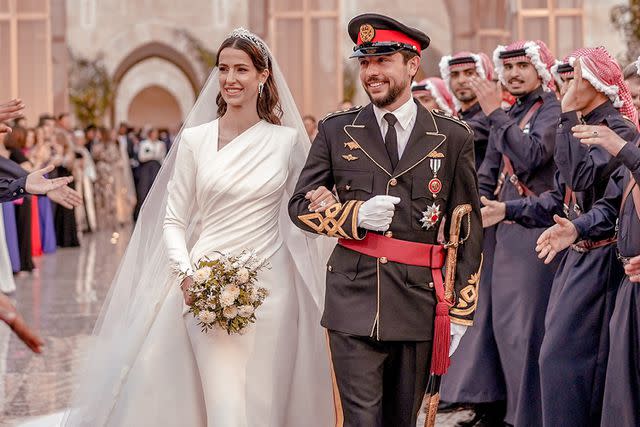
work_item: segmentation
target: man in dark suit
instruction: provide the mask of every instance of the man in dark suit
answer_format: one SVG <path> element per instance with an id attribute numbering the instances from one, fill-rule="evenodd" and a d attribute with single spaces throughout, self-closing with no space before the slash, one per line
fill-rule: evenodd
<path id="1" fill-rule="evenodd" d="M 289 204 L 290 217 L 303 230 L 341 238 L 328 262 L 327 287 L 322 325 L 328 329 L 332 358 L 345 426 L 414 426 L 425 390 L 433 353 L 439 361 L 443 352 L 453 351 L 474 315 L 481 262 L 482 231 L 474 158 L 474 139 L 469 127 L 442 112 L 430 112 L 411 98 L 411 83 L 420 66 L 420 52 L 428 46 L 429 38 L 423 33 L 382 15 L 364 13 L 349 22 L 349 34 L 356 45 L 353 56 L 359 59 L 361 81 L 371 101 L 370 105 L 332 114 L 323 120 Z M 463 220 L 455 281 L 454 301 L 452 307 L 445 306 L 442 271 L 445 247 L 437 241 L 439 232 L 451 220 L 455 206 L 470 203 L 473 211 Z M 335 186 L 341 202 L 328 206 L 315 203 L 313 192 Z M 452 336 L 451 349 L 442 346 L 448 339 L 439 341 L 450 318 Z M 446 323 L 434 323 L 437 314 Z"/>

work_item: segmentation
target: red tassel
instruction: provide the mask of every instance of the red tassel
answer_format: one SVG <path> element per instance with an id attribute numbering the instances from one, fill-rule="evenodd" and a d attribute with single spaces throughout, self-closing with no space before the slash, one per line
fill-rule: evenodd
<path id="1" fill-rule="evenodd" d="M 448 370 L 450 363 L 449 353 L 450 341 L 450 330 L 449 305 L 444 302 L 438 302 L 436 306 L 435 315 L 434 335 L 433 344 L 431 366 L 431 373 L 437 375 L 444 375 Z"/>

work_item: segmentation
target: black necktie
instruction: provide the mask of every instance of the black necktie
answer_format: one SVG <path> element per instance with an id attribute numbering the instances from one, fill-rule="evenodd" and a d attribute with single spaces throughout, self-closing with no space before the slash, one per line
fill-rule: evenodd
<path id="1" fill-rule="evenodd" d="M 387 113 L 382 117 L 388 122 L 388 129 L 385 136 L 385 143 L 386 149 L 392 164 L 392 168 L 395 169 L 399 161 L 398 148 L 397 133 L 395 127 L 397 120 L 396 116 L 391 113 Z"/>

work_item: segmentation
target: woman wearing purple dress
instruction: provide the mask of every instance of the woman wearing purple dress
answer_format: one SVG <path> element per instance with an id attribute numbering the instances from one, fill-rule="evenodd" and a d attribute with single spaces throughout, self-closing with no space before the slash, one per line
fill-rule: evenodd
<path id="1" fill-rule="evenodd" d="M 4 222 L 5 236 L 11 262 L 13 272 L 17 274 L 21 269 L 17 228 L 15 214 L 15 209 L 12 202 L 8 202 L 6 203 L 2 203 L 2 210 Z"/>

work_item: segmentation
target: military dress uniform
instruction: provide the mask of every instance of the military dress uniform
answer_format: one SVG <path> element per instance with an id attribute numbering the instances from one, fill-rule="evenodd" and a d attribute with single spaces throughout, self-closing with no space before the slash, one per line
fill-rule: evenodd
<path id="1" fill-rule="evenodd" d="M 480 278 L 482 230 L 473 152 L 474 142 L 470 129 L 461 122 L 440 112 L 430 112 L 413 99 L 400 108 L 416 108 L 415 121 L 406 145 L 394 168 L 372 104 L 331 115 L 319 123 L 318 132 L 289 204 L 290 218 L 303 230 L 339 238 L 339 243 L 328 260 L 325 303 L 322 325 L 329 330 L 330 346 L 338 390 L 346 426 L 414 426 L 429 374 L 436 305 L 436 289 L 441 286 L 444 249 L 437 240 L 439 230 L 459 204 L 471 204 L 472 212 L 463 220 L 455 281 L 455 301 L 450 310 L 450 321 L 471 326 L 477 303 L 477 284 Z M 363 203 L 377 195 L 391 195 L 399 198 L 390 228 L 384 234 L 358 228 L 358 212 Z M 413 35 L 417 32 L 385 17 L 369 14 L 351 21 L 359 41 L 363 32 L 374 31 L 386 36 L 384 26 Z M 306 193 L 321 186 L 336 189 L 340 202 L 329 207 L 323 212 L 310 212 Z M 371 43 L 363 42 L 365 49 L 375 50 L 376 39 Z M 386 50 L 387 44 L 380 40 L 378 47 Z M 400 129 L 400 123 L 394 123 L 394 129 Z"/>

